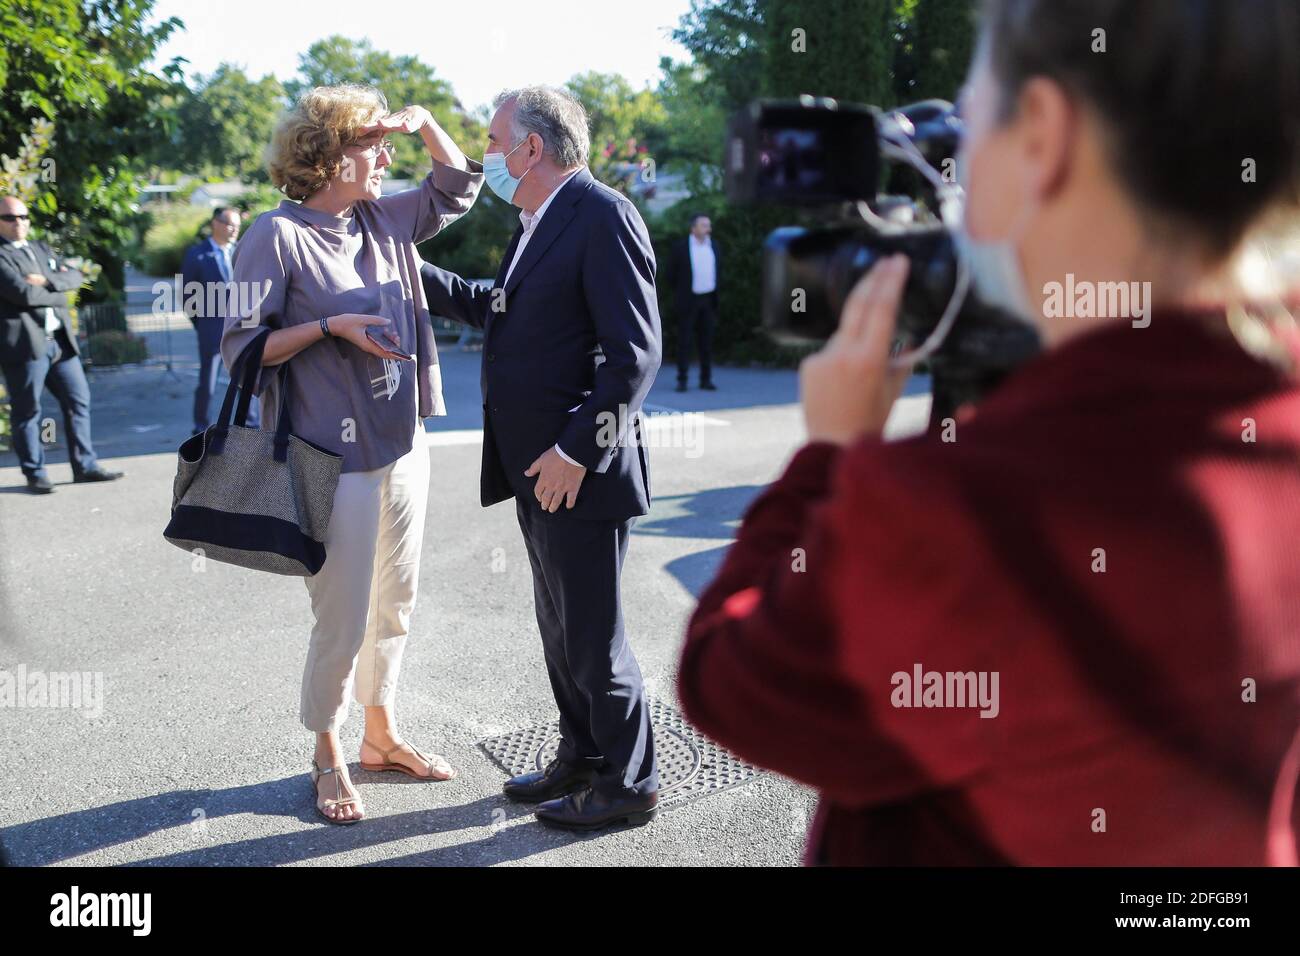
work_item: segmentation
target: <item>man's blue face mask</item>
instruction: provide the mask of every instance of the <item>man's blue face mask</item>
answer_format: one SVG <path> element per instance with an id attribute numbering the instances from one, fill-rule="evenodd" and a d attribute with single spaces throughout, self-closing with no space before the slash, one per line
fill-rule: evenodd
<path id="1" fill-rule="evenodd" d="M 507 153 L 495 152 L 485 153 L 482 164 L 486 184 L 495 194 L 508 203 L 512 202 L 516 190 L 522 178 L 511 175 L 507 166 L 507 158 L 528 140 L 524 139 Z"/>

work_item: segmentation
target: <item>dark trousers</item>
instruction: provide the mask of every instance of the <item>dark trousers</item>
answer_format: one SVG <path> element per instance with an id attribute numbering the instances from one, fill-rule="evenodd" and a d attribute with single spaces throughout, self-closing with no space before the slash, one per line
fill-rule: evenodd
<path id="1" fill-rule="evenodd" d="M 659 783 L 649 716 L 640 669 L 625 634 L 619 581 L 634 518 L 623 521 L 582 520 L 558 512 L 550 515 L 531 498 L 516 500 L 518 518 L 533 571 L 535 606 L 547 669 L 560 717 L 561 742 L 558 755 L 561 760 L 598 769 L 595 790 L 609 796 L 657 791 Z"/>
<path id="2" fill-rule="evenodd" d="M 90 419 L 90 391 L 83 367 L 78 357 L 74 355 L 61 360 L 61 348 L 53 338 L 47 338 L 45 355 L 29 361 L 4 365 L 2 370 L 10 400 L 14 448 L 23 473 L 27 478 L 46 477 L 44 448 L 41 439 L 41 394 L 47 385 L 62 410 L 68 455 L 74 476 L 94 469 L 98 463 L 91 440 Z"/>
<path id="3" fill-rule="evenodd" d="M 717 302 L 717 292 L 697 294 L 691 294 L 680 310 L 678 329 L 678 369 L 677 376 L 679 383 L 686 383 L 690 365 L 692 345 L 696 346 L 699 357 L 701 384 L 711 384 L 711 345 L 716 318 Z"/>
<path id="4" fill-rule="evenodd" d="M 198 383 L 194 394 L 193 409 L 194 432 L 203 432 L 210 424 L 210 408 L 217 384 L 218 376 L 221 366 L 220 343 L 225 319 L 217 318 L 191 318 L 198 338 L 199 352 Z M 246 426 L 251 427 L 260 427 L 260 414 L 258 400 L 255 395 L 250 402 Z"/>

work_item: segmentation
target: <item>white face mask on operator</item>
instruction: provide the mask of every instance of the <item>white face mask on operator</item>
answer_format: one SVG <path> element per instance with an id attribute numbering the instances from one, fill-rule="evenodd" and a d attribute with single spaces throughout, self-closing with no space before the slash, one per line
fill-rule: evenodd
<path id="1" fill-rule="evenodd" d="M 970 273 L 971 283 L 977 296 L 983 303 L 1003 311 L 1028 325 L 1033 325 L 1032 308 L 1026 289 L 1026 283 L 1019 259 L 1018 247 L 1028 223 L 1030 211 L 1020 217 L 1010 235 L 995 241 L 981 241 L 971 236 L 965 225 L 965 201 L 959 222 L 950 225 L 956 242 L 958 255 L 964 258 Z M 957 164 L 957 179 L 963 193 L 963 199 L 968 201 L 970 188 L 970 164 L 959 156 Z"/>

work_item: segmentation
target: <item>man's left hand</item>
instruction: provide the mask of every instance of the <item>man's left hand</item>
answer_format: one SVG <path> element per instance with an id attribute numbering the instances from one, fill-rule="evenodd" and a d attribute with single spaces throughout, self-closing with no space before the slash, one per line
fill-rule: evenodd
<path id="1" fill-rule="evenodd" d="M 28 274 L 24 277 L 28 284 L 40 286 L 44 286 L 48 284 L 48 281 L 44 275 L 38 274 Z"/>
<path id="2" fill-rule="evenodd" d="M 562 501 L 569 510 L 574 507 L 579 488 L 585 476 L 586 467 L 569 463 L 552 447 L 536 459 L 525 472 L 526 477 L 539 476 L 534 488 L 534 494 L 542 508 L 552 513 L 558 510 Z"/>

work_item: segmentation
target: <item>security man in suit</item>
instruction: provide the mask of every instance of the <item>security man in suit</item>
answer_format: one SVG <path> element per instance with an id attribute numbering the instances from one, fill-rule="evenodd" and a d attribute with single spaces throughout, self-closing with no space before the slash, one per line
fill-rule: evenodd
<path id="1" fill-rule="evenodd" d="M 30 493 L 47 494 L 55 490 L 45 470 L 45 455 L 40 433 L 40 397 L 47 384 L 62 409 L 74 482 L 109 481 L 124 475 L 99 466 L 91 440 L 90 395 L 75 336 L 71 334 L 68 294 L 80 288 L 84 277 L 40 241 L 29 240 L 30 218 L 26 205 L 15 196 L 0 197 L 0 366 L 9 396 L 14 447 Z"/>
<path id="2" fill-rule="evenodd" d="M 185 254 L 182 265 L 183 297 L 186 312 L 197 333 L 199 353 L 199 375 L 193 403 L 194 433 L 203 432 L 210 424 L 209 409 L 221 366 L 220 344 L 227 311 L 234 249 L 241 223 L 241 213 L 233 207 L 216 207 L 209 222 L 211 235 L 191 246 Z M 252 396 L 246 425 L 255 428 L 260 426 L 258 398 Z"/>
<path id="3" fill-rule="evenodd" d="M 711 222 L 708 216 L 697 213 L 691 219 L 689 235 L 674 243 L 672 274 L 678 323 L 677 362 L 677 392 L 687 391 L 692 343 L 697 347 L 700 367 L 699 387 L 704 390 L 717 390 L 712 378 L 712 340 L 716 323 L 721 272 L 719 251 L 711 236 Z"/>

